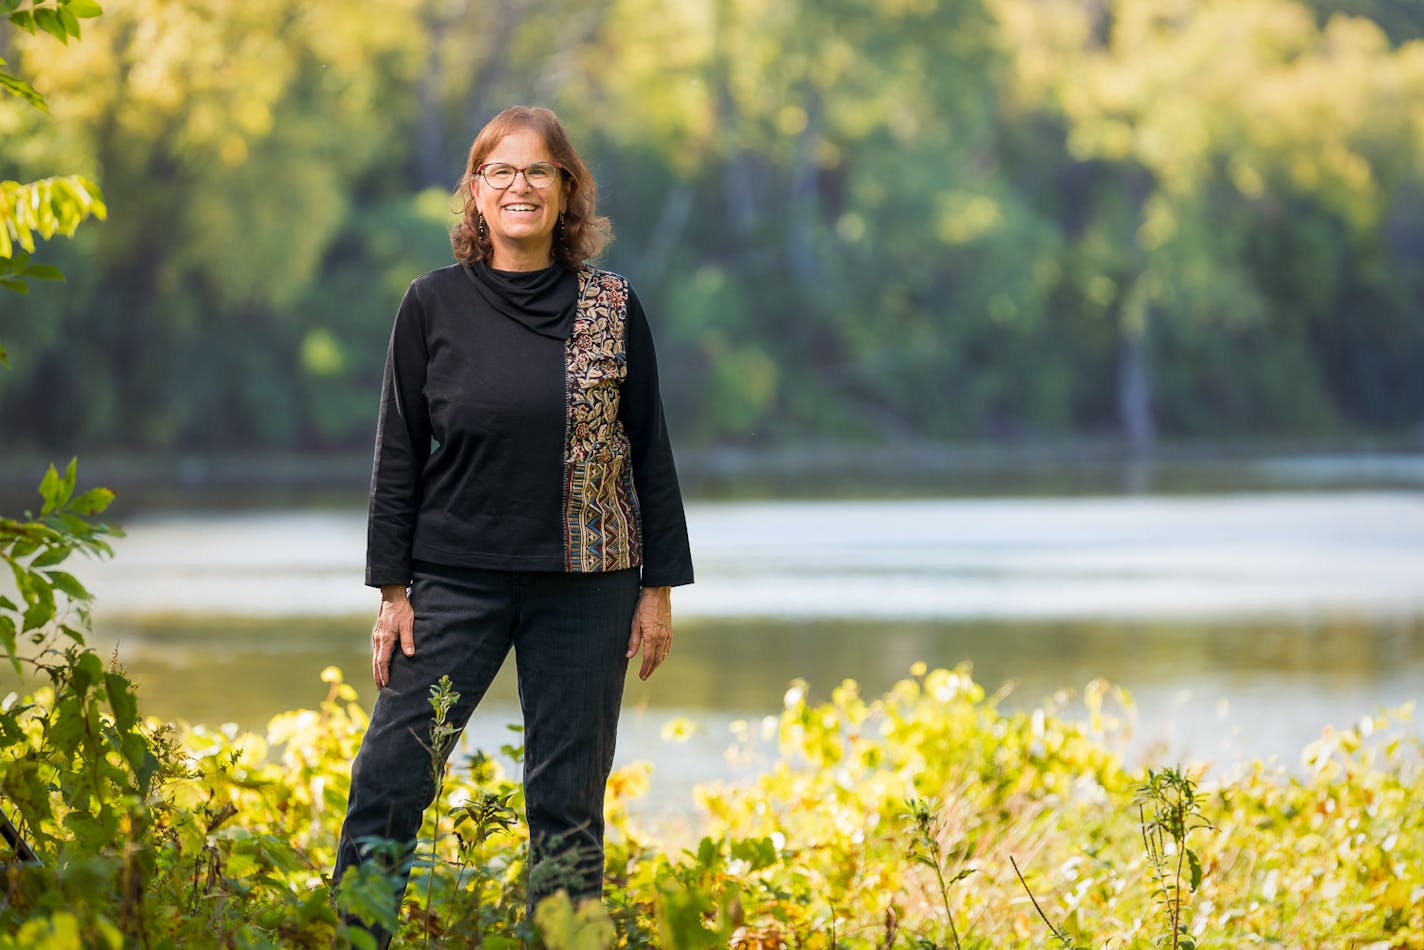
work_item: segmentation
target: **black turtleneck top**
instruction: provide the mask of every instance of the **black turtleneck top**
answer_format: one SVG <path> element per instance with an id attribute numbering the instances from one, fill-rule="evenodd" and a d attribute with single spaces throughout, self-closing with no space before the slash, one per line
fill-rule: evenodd
<path id="1" fill-rule="evenodd" d="M 661 403 L 653 341 L 641 303 L 622 277 L 588 267 L 573 272 L 560 264 L 534 272 L 498 272 L 479 262 L 442 268 L 412 281 L 396 314 L 385 367 L 370 498 L 366 582 L 373 586 L 409 583 L 414 559 L 443 565 L 526 571 L 596 571 L 641 566 L 644 587 L 691 584 L 693 576 L 681 496 Z"/>

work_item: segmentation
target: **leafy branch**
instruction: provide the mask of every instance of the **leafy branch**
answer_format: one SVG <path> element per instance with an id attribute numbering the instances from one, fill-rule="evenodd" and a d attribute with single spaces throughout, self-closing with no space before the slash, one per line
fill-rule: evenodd
<path id="1" fill-rule="evenodd" d="M 108 539 L 123 535 L 120 530 L 89 519 L 103 512 L 113 500 L 113 491 L 100 487 L 75 495 L 77 460 L 71 460 L 62 476 L 51 464 L 38 487 L 43 503 L 38 518 L 26 511 L 24 521 L 0 517 L 0 558 L 11 570 L 23 607 L 0 594 L 0 639 L 12 668 L 22 671 L 18 637 L 27 634 L 36 645 L 43 643 L 53 631 L 65 635 L 78 646 L 83 646 L 92 594 L 71 574 L 58 568 L 73 555 L 112 556 Z M 77 614 L 77 623 L 70 622 L 57 595 L 63 595 Z"/>
<path id="2" fill-rule="evenodd" d="M 70 38 L 79 39 L 81 35 L 80 20 L 100 16 L 103 8 L 96 0 L 0 0 L 0 15 L 7 16 L 11 24 L 31 34 L 47 33 L 66 45 Z"/>
<path id="3" fill-rule="evenodd" d="M 47 241 L 58 233 L 71 238 L 80 223 L 91 216 L 103 220 L 108 213 L 98 186 L 86 177 L 73 175 L 45 178 L 34 182 L 0 181 L 0 287 L 21 294 L 28 293 L 27 279 L 63 280 L 63 273 L 53 265 L 30 264 L 30 256 L 36 249 L 35 236 Z M 12 25 L 31 34 L 46 33 L 67 44 L 70 38 L 80 38 L 80 19 L 99 16 L 103 10 L 95 0 L 0 0 L 0 14 Z M 8 63 L 0 57 L 0 90 L 19 97 L 41 112 L 49 112 L 43 96 L 31 84 L 7 70 Z M 5 351 L 0 346 L 0 365 L 8 366 Z"/>

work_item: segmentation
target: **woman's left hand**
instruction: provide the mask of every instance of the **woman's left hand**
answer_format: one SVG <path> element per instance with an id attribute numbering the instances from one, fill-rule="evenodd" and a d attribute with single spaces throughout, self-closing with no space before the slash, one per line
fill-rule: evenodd
<path id="1" fill-rule="evenodd" d="M 639 677 L 645 681 L 667 657 L 673 636 L 669 587 L 644 587 L 641 591 L 635 610 L 627 654 L 630 660 L 642 649 L 643 656 Z"/>

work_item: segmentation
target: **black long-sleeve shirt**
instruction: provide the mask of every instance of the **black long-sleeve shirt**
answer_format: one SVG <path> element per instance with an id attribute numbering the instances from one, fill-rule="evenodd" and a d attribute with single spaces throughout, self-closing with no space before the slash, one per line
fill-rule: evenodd
<path id="1" fill-rule="evenodd" d="M 522 276 L 475 266 L 451 265 L 413 281 L 397 311 L 384 373 L 369 509 L 366 584 L 373 586 L 409 583 L 412 559 L 449 565 L 511 570 L 596 571 L 641 566 L 643 586 L 674 586 L 693 582 L 682 500 L 662 408 L 652 336 L 642 307 L 625 279 L 587 266 L 574 273 L 555 268 Z"/>

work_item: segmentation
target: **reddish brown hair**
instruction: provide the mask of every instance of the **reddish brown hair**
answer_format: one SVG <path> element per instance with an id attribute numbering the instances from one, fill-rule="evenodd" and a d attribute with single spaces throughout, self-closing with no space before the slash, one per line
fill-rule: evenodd
<path id="1" fill-rule="evenodd" d="M 490 237 L 480 235 L 479 214 L 474 197 L 474 171 L 507 135 L 517 130 L 532 130 L 542 137 L 553 159 L 563 167 L 567 190 L 562 226 L 555 229 L 553 252 L 556 258 L 573 270 L 598 256 L 612 239 L 612 225 L 608 218 L 596 213 L 597 185 L 588 167 L 572 145 L 558 117 L 546 107 L 513 106 L 499 113 L 480 130 L 470 148 L 464 172 L 456 188 L 455 196 L 461 207 L 461 219 L 451 231 L 451 243 L 456 259 L 464 263 L 491 259 L 492 247 Z"/>

